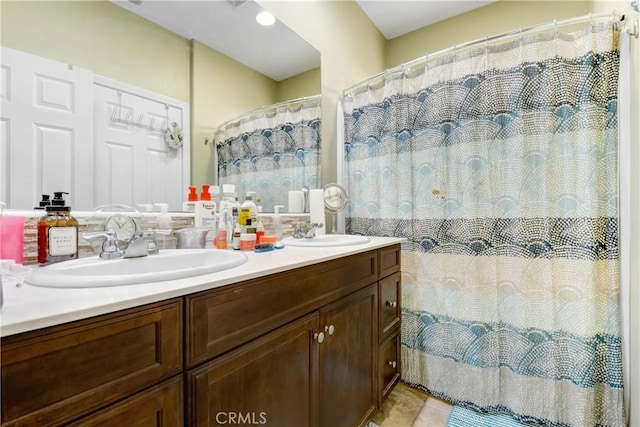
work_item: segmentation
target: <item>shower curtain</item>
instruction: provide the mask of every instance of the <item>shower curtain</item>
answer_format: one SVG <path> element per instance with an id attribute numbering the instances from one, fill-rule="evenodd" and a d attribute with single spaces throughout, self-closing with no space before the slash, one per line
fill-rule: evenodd
<path id="1" fill-rule="evenodd" d="M 404 381 L 453 403 L 487 413 L 505 413 L 522 422 L 555 426 L 624 426 L 619 286 L 617 96 L 619 64 L 619 32 L 612 23 L 592 23 L 573 33 L 550 32 L 527 35 L 495 45 L 485 44 L 382 77 L 376 84 L 366 84 L 344 94 L 344 185 L 350 197 L 345 220 L 349 233 L 404 237 L 402 260 L 403 279 L 402 357 Z"/>
<path id="2" fill-rule="evenodd" d="M 214 134 L 217 150 L 217 168 L 219 184 L 234 184 L 238 195 L 244 196 L 247 191 L 254 191 L 265 212 L 273 212 L 273 205 L 284 205 L 290 190 L 298 190 L 305 186 L 316 188 L 321 187 L 321 110 L 319 96 L 303 102 L 279 104 L 240 117 L 219 128 Z"/>

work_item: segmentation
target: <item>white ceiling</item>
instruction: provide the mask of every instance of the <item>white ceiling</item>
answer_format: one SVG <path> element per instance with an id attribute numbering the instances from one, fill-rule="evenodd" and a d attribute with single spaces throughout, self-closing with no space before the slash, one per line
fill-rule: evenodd
<path id="1" fill-rule="evenodd" d="M 365 13 L 388 40 L 426 26 L 489 4 L 497 0 L 482 1 L 478 0 L 466 1 L 456 0 L 356 0 Z"/>
<path id="2" fill-rule="evenodd" d="M 161 26 L 187 39 L 194 39 L 277 81 L 282 80 L 320 66 L 320 53 L 300 37 L 280 22 L 270 27 L 262 27 L 255 22 L 255 15 L 263 9 L 253 0 L 115 0 L 111 0 L 116 4 Z M 424 0 L 356 0 L 359 5 L 386 38 L 390 39 L 431 24 L 485 5 L 494 1 Z"/>

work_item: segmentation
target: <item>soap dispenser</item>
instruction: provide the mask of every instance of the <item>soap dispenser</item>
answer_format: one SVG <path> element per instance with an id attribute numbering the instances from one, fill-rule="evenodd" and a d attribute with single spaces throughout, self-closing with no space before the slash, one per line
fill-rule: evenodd
<path id="1" fill-rule="evenodd" d="M 282 230 L 280 213 L 280 209 L 285 207 L 282 205 L 275 205 L 274 208 L 274 217 L 273 221 L 274 231 L 276 236 L 277 242 L 279 244 L 282 239 Z"/>
<path id="2" fill-rule="evenodd" d="M 189 186 L 188 189 L 189 189 L 189 193 L 187 197 L 187 201 L 183 203 L 183 211 L 188 212 L 194 212 L 195 210 L 195 204 L 198 200 L 197 188 L 194 186 Z"/>
<path id="3" fill-rule="evenodd" d="M 67 192 L 55 192 L 51 205 L 45 206 L 46 214 L 38 220 L 38 262 L 43 265 L 75 259 L 78 257 L 78 234 L 77 230 L 78 222 L 70 213 L 71 207 L 67 206 L 63 196 Z"/>
<path id="4" fill-rule="evenodd" d="M 210 185 L 206 184 L 202 184 L 202 192 L 200 196 L 200 200 L 195 203 L 195 228 L 205 228 L 209 229 L 205 242 L 205 247 L 210 247 L 214 246 L 214 241 L 216 233 L 217 222 L 216 213 L 216 205 L 211 199 L 211 195 L 209 192 Z"/>
<path id="5" fill-rule="evenodd" d="M 155 206 L 159 207 L 161 213 L 157 217 L 157 224 L 159 229 L 167 230 L 171 230 L 171 217 L 168 213 L 168 203 L 154 203 Z"/>
<path id="6" fill-rule="evenodd" d="M 50 199 L 50 195 L 46 194 L 42 194 L 42 199 L 39 203 L 39 206 L 35 207 L 34 206 L 34 210 L 45 210 L 46 206 L 49 206 L 51 203 Z"/>

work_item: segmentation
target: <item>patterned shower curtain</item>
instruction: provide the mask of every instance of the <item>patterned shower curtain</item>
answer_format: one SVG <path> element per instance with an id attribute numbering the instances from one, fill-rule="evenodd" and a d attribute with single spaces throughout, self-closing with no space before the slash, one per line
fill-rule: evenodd
<path id="1" fill-rule="evenodd" d="M 351 197 L 346 216 L 347 233 L 404 237 L 403 252 L 402 380 L 454 403 L 488 413 L 505 413 L 522 422 L 558 426 L 624 426 L 619 285 L 617 160 L 617 98 L 619 59 L 619 33 L 611 23 L 589 25 L 575 33 L 540 33 L 456 53 L 383 78 L 344 94 L 345 128 L 345 187 Z"/>
<path id="2" fill-rule="evenodd" d="M 249 191 L 254 191 L 265 212 L 273 212 L 273 205 L 286 205 L 289 190 L 298 190 L 305 186 L 312 188 L 321 188 L 321 110 L 319 98 L 292 105 L 277 105 L 272 108 L 266 107 L 259 112 L 246 115 L 230 122 L 217 130 L 214 136 L 217 149 L 218 184 L 234 184 L 238 195 L 243 196 Z"/>

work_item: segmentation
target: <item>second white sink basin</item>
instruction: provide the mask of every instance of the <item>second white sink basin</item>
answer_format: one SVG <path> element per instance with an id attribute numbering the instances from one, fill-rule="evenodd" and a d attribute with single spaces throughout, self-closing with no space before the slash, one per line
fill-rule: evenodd
<path id="1" fill-rule="evenodd" d="M 291 237 L 286 238 L 282 240 L 282 244 L 290 246 L 309 247 L 321 247 L 342 246 L 355 245 L 369 243 L 370 241 L 369 237 L 365 236 L 357 235 L 333 234 L 328 234 L 324 235 L 318 235 L 313 238 L 302 238 L 298 239 Z"/>
<path id="2" fill-rule="evenodd" d="M 246 262 L 247 258 L 245 254 L 235 251 L 226 251 L 211 249 L 177 249 L 173 250 L 161 250 L 159 254 L 136 258 L 107 260 L 96 257 L 85 258 L 58 263 L 32 270 L 25 279 L 26 283 L 37 286 L 65 288 L 85 288 L 130 285 L 186 278 L 217 272 L 238 266 Z"/>

